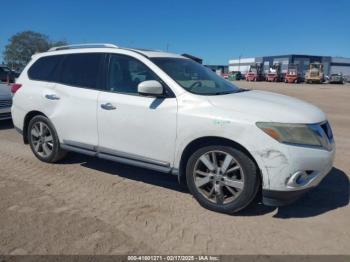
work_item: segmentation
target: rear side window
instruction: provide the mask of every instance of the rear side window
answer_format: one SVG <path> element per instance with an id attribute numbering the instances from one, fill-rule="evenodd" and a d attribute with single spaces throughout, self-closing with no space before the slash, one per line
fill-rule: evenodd
<path id="1" fill-rule="evenodd" d="M 86 53 L 82 54 L 72 54 L 66 55 L 62 64 L 60 82 L 67 85 L 87 88 L 96 89 L 102 89 L 101 83 L 103 66 L 103 62 L 104 54 L 100 53 Z"/>
<path id="2" fill-rule="evenodd" d="M 34 80 L 45 81 L 53 82 L 53 81 L 57 80 L 57 70 L 60 63 L 63 57 L 62 55 L 58 56 L 49 56 L 40 58 L 32 65 L 28 71 L 28 75 L 30 79 Z"/>

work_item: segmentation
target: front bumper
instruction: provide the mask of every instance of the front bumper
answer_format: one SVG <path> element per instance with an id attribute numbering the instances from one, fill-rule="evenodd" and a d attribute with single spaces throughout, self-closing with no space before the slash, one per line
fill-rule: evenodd
<path id="1" fill-rule="evenodd" d="M 263 204 L 277 206 L 288 204 L 296 200 L 311 189 L 317 186 L 332 169 L 335 153 L 335 147 L 330 151 L 323 149 L 310 148 L 298 146 L 285 145 L 284 148 L 280 148 L 280 150 L 270 150 L 261 155 L 264 165 L 264 170 L 265 177 L 268 177 L 268 183 L 264 183 L 263 190 Z"/>
<path id="2" fill-rule="evenodd" d="M 304 194 L 308 192 L 317 186 L 323 179 L 326 176 L 330 173 L 330 169 L 329 171 L 323 174 L 316 172 L 308 174 L 303 172 L 297 172 L 292 176 L 288 179 L 287 186 L 289 187 L 287 191 L 270 190 L 266 190 L 266 189 L 262 191 L 262 201 L 264 205 L 271 206 L 280 206 L 287 205 L 301 198 Z M 302 177 L 305 176 L 305 178 L 298 181 L 298 178 Z"/>
<path id="3" fill-rule="evenodd" d="M 286 76 L 285 79 L 288 83 L 294 83 L 297 79 L 298 81 L 298 77 L 294 76 L 296 77 L 292 76 Z"/>

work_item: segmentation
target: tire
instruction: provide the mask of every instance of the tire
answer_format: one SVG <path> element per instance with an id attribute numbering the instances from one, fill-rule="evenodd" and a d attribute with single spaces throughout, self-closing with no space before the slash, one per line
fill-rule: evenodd
<path id="1" fill-rule="evenodd" d="M 53 125 L 49 119 L 44 116 L 40 115 L 32 118 L 29 123 L 27 137 L 32 151 L 36 157 L 40 160 L 44 162 L 50 163 L 54 163 L 60 161 L 66 156 L 67 152 L 61 148 L 57 133 Z"/>
<path id="2" fill-rule="evenodd" d="M 246 154 L 239 150 L 228 146 L 206 146 L 199 149 L 192 154 L 187 162 L 186 171 L 186 175 L 187 185 L 191 193 L 201 206 L 210 210 L 228 214 L 232 214 L 243 209 L 253 201 L 258 191 L 260 184 L 260 176 L 257 167 L 253 160 L 249 158 Z M 212 161 L 213 164 L 217 163 L 221 170 L 225 168 L 225 162 L 227 155 L 229 161 L 232 157 L 230 164 L 226 168 L 225 174 L 219 171 L 211 171 L 201 159 Z M 212 160 L 215 155 L 217 161 Z"/>

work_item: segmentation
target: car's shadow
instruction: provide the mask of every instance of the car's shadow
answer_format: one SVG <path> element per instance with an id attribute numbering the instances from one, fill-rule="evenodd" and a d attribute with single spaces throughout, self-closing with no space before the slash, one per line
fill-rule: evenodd
<path id="1" fill-rule="evenodd" d="M 235 214 L 234 216 L 256 216 L 263 215 L 268 213 L 275 212 L 274 218 L 303 218 L 316 216 L 338 208 L 343 207 L 349 204 L 349 190 L 350 188 L 348 176 L 341 170 L 333 168 L 331 172 L 320 184 L 320 185 L 306 194 L 299 200 L 291 205 L 280 207 L 271 207 L 263 205 L 259 201 L 255 201 L 247 208 Z M 70 153 L 68 158 L 60 163 L 63 164 L 80 163 L 81 166 L 91 169 L 96 170 L 112 175 L 117 175 L 121 177 L 162 187 L 172 190 L 185 193 L 190 193 L 184 184 L 179 184 L 176 176 L 166 174 L 131 166 L 91 157 L 80 155 L 81 154 Z"/>
<path id="2" fill-rule="evenodd" d="M 0 123 L 0 130 L 4 130 L 9 129 L 15 128 L 14 127 L 13 123 L 11 119 L 7 120 L 1 120 Z"/>
<path id="3" fill-rule="evenodd" d="M 187 189 L 183 184 L 179 184 L 177 176 L 176 176 L 155 171 L 132 166 L 118 163 L 102 159 L 91 157 L 70 152 L 67 158 L 60 162 L 60 164 L 64 164 L 79 163 L 83 167 L 99 171 L 112 175 L 116 175 L 124 178 L 142 182 L 150 184 L 161 187 L 167 188 L 172 190 L 181 192 L 188 193 Z"/>

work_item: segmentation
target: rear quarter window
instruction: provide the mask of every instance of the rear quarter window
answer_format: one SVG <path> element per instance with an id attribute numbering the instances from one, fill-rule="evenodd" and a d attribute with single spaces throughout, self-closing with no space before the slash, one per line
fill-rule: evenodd
<path id="1" fill-rule="evenodd" d="M 48 56 L 40 58 L 32 65 L 28 71 L 28 75 L 30 79 L 34 80 L 43 81 L 53 82 L 57 80 L 58 74 L 57 70 L 61 61 L 62 61 L 63 56 L 61 55 L 57 55 L 59 56 Z"/>

